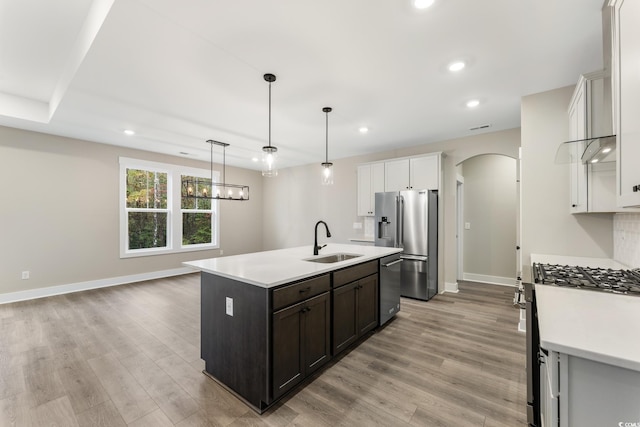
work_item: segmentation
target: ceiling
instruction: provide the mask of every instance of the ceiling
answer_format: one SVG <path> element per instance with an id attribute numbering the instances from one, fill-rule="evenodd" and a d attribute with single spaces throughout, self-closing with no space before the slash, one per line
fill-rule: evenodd
<path id="1" fill-rule="evenodd" d="M 272 85 L 271 143 L 279 148 L 280 167 L 323 162 L 325 154 L 325 105 L 330 107 L 328 134 L 330 160 L 520 126 L 520 96 L 574 84 L 580 74 L 602 68 L 601 0 L 438 0 L 429 10 L 415 10 L 407 0 L 58 0 L 0 0 L 0 125 L 209 161 L 208 138 L 228 143 L 227 164 L 259 170 L 260 162 L 252 162 L 268 139 L 268 85 L 262 74 L 273 73 L 278 77 Z M 462 58 L 468 66 L 456 74 L 447 70 L 448 63 Z M 481 101 L 473 110 L 465 105 L 470 98 Z M 491 127 L 474 131 L 468 129 L 487 124 Z M 365 135 L 357 130 L 363 125 L 370 129 Z M 137 132 L 132 136 L 124 135 L 125 128 Z"/>

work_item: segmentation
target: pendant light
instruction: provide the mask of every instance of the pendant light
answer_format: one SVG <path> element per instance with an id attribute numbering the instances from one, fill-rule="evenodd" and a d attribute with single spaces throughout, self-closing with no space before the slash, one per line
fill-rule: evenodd
<path id="1" fill-rule="evenodd" d="M 205 141 L 210 144 L 210 178 L 205 178 L 186 176 L 182 177 L 182 197 L 187 199 L 228 200 L 244 201 L 249 200 L 249 187 L 245 185 L 229 184 L 226 183 L 226 148 L 230 144 L 212 140 Z M 213 181 L 213 149 L 214 145 L 223 147 L 223 158 L 222 183 Z"/>
<path id="2" fill-rule="evenodd" d="M 322 185 L 333 185 L 333 163 L 328 161 L 328 113 L 332 111 L 332 107 L 324 107 L 321 111 L 325 112 L 326 118 L 326 133 L 325 152 L 326 156 L 325 158 L 325 162 L 321 163 L 322 167 Z"/>
<path id="3" fill-rule="evenodd" d="M 262 156 L 262 176 L 269 177 L 275 177 L 278 173 L 276 162 L 277 156 L 277 147 L 271 145 L 271 83 L 276 81 L 276 76 L 272 74 L 268 73 L 264 75 L 264 80 L 269 83 L 269 95 L 268 138 L 268 145 L 262 148 L 263 153 Z"/>

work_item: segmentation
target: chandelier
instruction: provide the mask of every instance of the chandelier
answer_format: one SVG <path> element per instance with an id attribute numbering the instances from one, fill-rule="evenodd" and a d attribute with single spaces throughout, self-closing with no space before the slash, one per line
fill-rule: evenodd
<path id="1" fill-rule="evenodd" d="M 245 185 L 229 184 L 226 183 L 226 148 L 230 144 L 212 140 L 205 141 L 210 144 L 211 159 L 210 160 L 210 177 L 206 178 L 187 176 L 183 176 L 182 181 L 182 197 L 186 198 L 216 200 L 233 200 L 244 201 L 249 200 L 249 187 Z M 221 183 L 213 180 L 213 149 L 214 145 L 223 147 L 223 166 Z"/>

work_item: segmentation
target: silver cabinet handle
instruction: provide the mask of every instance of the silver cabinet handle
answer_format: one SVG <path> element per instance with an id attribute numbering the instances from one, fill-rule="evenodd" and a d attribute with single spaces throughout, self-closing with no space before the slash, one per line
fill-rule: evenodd
<path id="1" fill-rule="evenodd" d="M 381 264 L 382 267 L 389 267 L 398 263 L 403 262 L 403 259 L 398 259 L 386 264 Z"/>

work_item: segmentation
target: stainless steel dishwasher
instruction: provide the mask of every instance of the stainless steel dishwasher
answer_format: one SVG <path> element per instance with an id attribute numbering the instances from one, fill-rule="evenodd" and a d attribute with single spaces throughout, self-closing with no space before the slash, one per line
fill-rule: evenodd
<path id="1" fill-rule="evenodd" d="M 403 261 L 400 257 L 400 253 L 385 257 L 380 260 L 380 311 L 379 313 L 380 325 L 383 325 L 391 319 L 400 309 L 401 279 L 401 266 Z"/>

